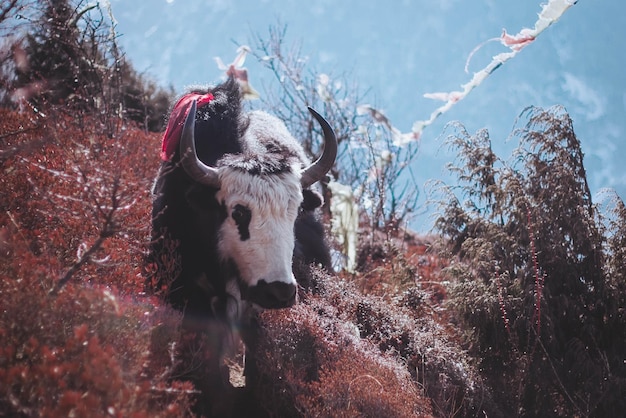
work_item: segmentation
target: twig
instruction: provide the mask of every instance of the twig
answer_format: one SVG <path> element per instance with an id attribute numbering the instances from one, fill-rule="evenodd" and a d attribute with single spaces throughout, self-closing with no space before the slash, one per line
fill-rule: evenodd
<path id="1" fill-rule="evenodd" d="M 74 273 L 75 273 L 89 260 L 91 255 L 97 251 L 101 246 L 105 239 L 104 237 L 100 236 L 94 243 L 79 259 L 76 263 L 74 263 L 61 279 L 55 285 L 50 292 L 51 295 L 56 295 L 61 288 L 70 280 Z"/>
<path id="2" fill-rule="evenodd" d="M 504 303 L 504 299 L 503 288 L 499 271 L 499 266 L 496 265 L 495 272 L 496 280 L 496 284 L 498 292 L 498 296 L 500 308 L 506 331 L 511 340 L 511 334 L 509 324 L 509 320 L 507 314 L 506 308 Z"/>
<path id="3" fill-rule="evenodd" d="M 20 227 L 16 220 L 12 214 L 8 209 L 6 212 L 9 218 L 13 224 L 16 228 L 19 235 L 22 239 L 26 245 L 29 248 L 28 241 L 22 232 Z"/>
<path id="4" fill-rule="evenodd" d="M 540 275 L 537 257 L 537 253 L 536 249 L 535 240 L 531 215 L 530 206 L 527 205 L 527 213 L 529 237 L 530 237 L 531 255 L 533 263 L 533 268 L 535 276 L 535 305 L 536 327 L 536 338 L 535 345 L 540 340 L 541 330 L 541 302 L 543 285 L 544 281 L 542 275 Z"/>
<path id="5" fill-rule="evenodd" d="M 368 374 L 366 374 L 358 376 L 351 381 L 348 386 L 348 402 L 347 407 L 349 411 L 351 399 L 350 398 L 350 391 L 353 383 L 363 378 L 367 378 L 376 382 L 380 387 L 382 393 L 384 391 L 384 387 L 379 380 L 372 376 Z"/>
<path id="6" fill-rule="evenodd" d="M 548 362 L 554 374 L 555 378 L 563 393 L 571 403 L 574 407 L 574 408 L 580 412 L 581 416 L 587 415 L 576 403 L 570 395 L 559 377 L 558 373 L 553 363 L 547 350 L 537 336 L 537 343 L 542 349 L 545 355 L 545 358 Z"/>
<path id="7" fill-rule="evenodd" d="M 97 210 L 104 216 L 104 222 L 99 237 L 91 246 L 91 247 L 80 256 L 76 263 L 74 263 L 61 279 L 55 285 L 50 292 L 51 295 L 56 295 L 58 292 L 87 261 L 89 261 L 91 257 L 96 251 L 100 249 L 105 240 L 115 234 L 117 230 L 114 216 L 119 206 L 119 200 L 117 195 L 117 191 L 119 186 L 119 179 L 115 179 L 111 193 L 111 205 L 105 213 L 101 205 L 96 205 Z"/>

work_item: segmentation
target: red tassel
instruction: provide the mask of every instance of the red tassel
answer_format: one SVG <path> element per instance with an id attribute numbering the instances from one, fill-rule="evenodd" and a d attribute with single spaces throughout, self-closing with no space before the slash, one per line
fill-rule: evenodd
<path id="1" fill-rule="evenodd" d="M 163 161 L 169 161 L 175 153 L 180 141 L 183 126 L 193 101 L 197 99 L 197 108 L 200 108 L 213 100 L 214 96 L 210 93 L 204 94 L 192 93 L 188 93 L 181 98 L 176 104 L 171 112 L 168 124 L 162 140 L 162 150 L 160 156 Z"/>

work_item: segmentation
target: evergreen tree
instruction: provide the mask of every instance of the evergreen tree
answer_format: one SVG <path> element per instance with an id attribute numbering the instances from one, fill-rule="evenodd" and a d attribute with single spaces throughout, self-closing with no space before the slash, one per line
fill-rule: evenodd
<path id="1" fill-rule="evenodd" d="M 148 130 L 157 131 L 162 129 L 174 92 L 172 88 L 163 89 L 136 72 L 116 43 L 112 17 L 106 18 L 106 12 L 97 4 L 87 4 L 83 1 L 61 0 L 46 0 L 39 7 L 29 31 L 22 43 L 24 54 L 27 58 L 27 65 L 17 65 L 13 67 L 16 74 L 14 83 L 12 75 L 7 75 L 3 84 L 21 90 L 20 96 L 39 107 L 46 105 L 61 105 L 65 108 L 96 113 L 103 116 L 105 125 L 111 123 L 111 116 L 136 122 Z M 11 97 L 10 93 L 4 92 L 4 97 Z"/>
<path id="2" fill-rule="evenodd" d="M 68 101 L 87 104 L 98 94 L 97 88 L 102 86 L 100 75 L 96 69 L 101 60 L 97 48 L 90 48 L 83 38 L 77 24 L 81 13 L 73 6 L 69 0 L 47 0 L 43 8 L 41 16 L 33 27 L 33 31 L 27 35 L 25 50 L 30 64 L 18 73 L 18 88 L 36 83 L 44 86 L 37 95 L 28 98 L 33 101 L 54 104 L 64 103 Z M 93 54 L 87 53 L 96 50 Z"/>
<path id="3" fill-rule="evenodd" d="M 486 130 L 470 137 L 462 128 L 452 139 L 452 145 L 459 150 L 460 164 L 452 168 L 460 180 L 457 193 L 450 192 L 437 226 L 447 240 L 446 251 L 455 260 L 447 270 L 453 281 L 451 305 L 460 321 L 470 333 L 475 355 L 482 357 L 483 365 L 495 388 L 500 388 L 502 399 L 510 413 L 525 416 L 600 416 L 626 407 L 625 323 L 624 317 L 623 242 L 626 218 L 618 216 L 609 246 L 587 183 L 582 152 L 570 118 L 562 108 L 556 107 L 546 111 L 531 107 L 524 113 L 527 124 L 514 132 L 521 142 L 510 162 L 501 161 L 494 153 Z M 607 270 L 617 277 L 607 278 Z"/>

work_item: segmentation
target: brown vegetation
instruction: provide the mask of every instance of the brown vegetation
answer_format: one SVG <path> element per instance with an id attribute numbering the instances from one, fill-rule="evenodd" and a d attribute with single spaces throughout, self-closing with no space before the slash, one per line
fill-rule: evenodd
<path id="1" fill-rule="evenodd" d="M 10 416 L 178 416 L 189 409 L 190 385 L 168 380 L 168 369 L 172 367 L 170 356 L 151 349 L 156 330 L 169 329 L 163 344 L 176 340 L 178 314 L 140 295 L 142 284 L 143 255 L 147 232 L 145 219 L 149 216 L 149 173 L 155 169 L 154 162 L 148 163 L 146 156 L 157 153 L 155 139 L 136 129 L 128 129 L 114 139 L 102 134 L 101 126 L 94 119 L 81 126 L 65 115 L 51 115 L 47 119 L 0 109 L 0 130 L 2 137 L 0 224 L 0 306 L 0 334 L 3 341 L 0 356 L 0 409 Z"/>
<path id="2" fill-rule="evenodd" d="M 179 314 L 162 305 L 161 301 L 141 294 L 147 267 L 144 256 L 149 235 L 150 185 L 158 160 L 159 138 L 127 125 L 112 139 L 96 121 L 85 118 L 82 124 L 50 109 L 46 118 L 1 109 L 2 155 L 2 205 L 0 215 L 2 257 L 0 303 L 3 307 L 0 323 L 3 345 L 0 357 L 1 402 L 3 410 L 22 416 L 69 414 L 97 416 L 176 416 L 190 414 L 190 405 L 197 392 L 187 383 L 175 381 L 181 365 L 199 361 L 209 344 L 191 349 L 178 328 Z M 302 301 L 295 309 L 265 313 L 261 318 L 263 331 L 259 347 L 262 383 L 252 389 L 249 398 L 269 416 L 336 416 L 407 416 L 444 415 L 481 408 L 476 385 L 466 377 L 474 374 L 460 351 L 430 315 L 438 308 L 427 289 L 418 290 L 420 274 L 436 280 L 421 244 L 404 239 L 396 242 L 409 248 L 394 250 L 375 260 L 364 261 L 363 271 L 378 271 L 374 280 L 369 272 L 346 276 L 342 279 L 316 271 L 311 272 L 310 289 L 302 293 Z M 393 244 L 380 242 L 382 253 Z M 458 364 L 445 361 L 448 355 L 459 360 Z M 389 287 L 374 286 L 388 279 Z M 364 296 L 356 287 L 372 294 Z"/>
<path id="3" fill-rule="evenodd" d="M 528 108 L 520 117 L 520 127 L 513 132 L 520 145 L 509 161 L 502 160 L 492 152 L 489 136 L 485 130 L 470 136 L 460 125 L 449 141 L 458 151 L 459 163 L 451 168 L 458 178 L 458 188 L 446 187 L 438 227 L 445 239 L 444 250 L 452 262 L 445 272 L 451 283 L 451 317 L 465 331 L 471 354 L 480 360 L 486 381 L 494 388 L 496 400 L 506 415 L 537 416 L 610 416 L 626 406 L 626 366 L 623 355 L 626 351 L 625 288 L 623 261 L 626 220 L 623 201 L 613 193 L 604 208 L 594 203 L 587 182 L 580 143 L 574 133 L 572 120 L 561 106 L 548 109 Z"/>
<path id="4" fill-rule="evenodd" d="M 261 330 L 257 346 L 258 378 L 233 392 L 232 407 L 235 416 L 398 416 L 607 416 L 624 409 L 626 396 L 626 307 L 626 208 L 616 195 L 602 212 L 594 202 L 586 182 L 581 149 L 568 115 L 563 109 L 530 109 L 519 118 L 527 122 L 513 133 L 521 142 L 510 163 L 493 154 L 486 130 L 470 135 L 459 125 L 450 140 L 459 157 L 456 187 L 444 186 L 438 236 L 420 237 L 400 228 L 413 207 L 417 192 L 406 171 L 416 151 L 394 149 L 391 161 L 379 159 L 381 149 L 392 146 L 391 133 L 343 103 L 357 103 L 360 96 L 354 88 L 335 89 L 329 84 L 321 97 L 318 76 L 305 74 L 297 53 L 282 53 L 283 31 L 273 29 L 268 41 L 258 38 L 258 57 L 272 51 L 282 65 L 263 61 L 282 83 L 279 95 L 267 95 L 266 105 L 284 118 L 312 154 L 319 148 L 304 106 L 322 104 L 341 141 L 341 154 L 333 175 L 371 205 L 361 205 L 358 255 L 354 271 L 331 274 L 297 265 L 309 279 L 301 283 L 300 303 L 292 309 L 266 312 L 259 316 Z M 0 416 L 190 417 L 207 398 L 200 383 L 216 342 L 180 331 L 180 314 L 142 291 L 154 268 L 145 260 L 150 234 L 151 183 L 157 169 L 160 135 L 146 132 L 161 127 L 169 95 L 138 76 L 123 61 L 104 19 L 91 19 L 89 11 L 104 11 L 80 1 L 51 0 L 43 3 L 12 1 L 0 9 L 0 26 L 25 6 L 45 17 L 41 26 L 59 35 L 53 48 L 41 36 L 2 45 L 0 60 L 0 191 Z M 241 387 L 241 353 L 228 361 L 232 381 Z M 80 18 L 86 33 L 63 24 Z M 195 374 L 196 386 L 179 378 Z M 374 174 L 362 188 L 362 172 Z"/>

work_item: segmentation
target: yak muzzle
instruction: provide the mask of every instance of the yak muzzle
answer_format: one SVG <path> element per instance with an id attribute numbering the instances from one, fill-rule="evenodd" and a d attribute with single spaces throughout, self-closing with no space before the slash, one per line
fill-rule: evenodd
<path id="1" fill-rule="evenodd" d="M 254 286 L 247 288 L 246 300 L 267 309 L 277 309 L 291 307 L 296 303 L 297 297 L 297 285 L 283 282 L 268 282 L 261 280 Z"/>

